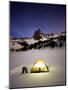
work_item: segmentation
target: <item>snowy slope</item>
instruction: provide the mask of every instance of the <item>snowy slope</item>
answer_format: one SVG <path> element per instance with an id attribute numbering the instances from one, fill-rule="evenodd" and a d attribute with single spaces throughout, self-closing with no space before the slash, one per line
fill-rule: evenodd
<path id="1" fill-rule="evenodd" d="M 25 87 L 44 86 L 59 85 L 65 85 L 65 49 L 64 47 L 62 48 L 55 48 L 53 49 L 49 48 L 37 50 L 32 50 L 21 52 L 11 52 L 10 55 L 10 80 L 11 84 L 10 82 L 10 87 L 14 88 L 17 87 L 15 88 L 20 87 Z M 30 72 L 31 68 L 36 60 L 37 60 L 40 59 L 44 60 L 46 64 L 47 64 L 49 68 L 49 72 L 45 73 L 39 73 L 31 74 Z M 26 74 L 21 74 L 21 70 L 23 65 L 27 66 L 28 67 L 28 71 L 30 71 Z"/>

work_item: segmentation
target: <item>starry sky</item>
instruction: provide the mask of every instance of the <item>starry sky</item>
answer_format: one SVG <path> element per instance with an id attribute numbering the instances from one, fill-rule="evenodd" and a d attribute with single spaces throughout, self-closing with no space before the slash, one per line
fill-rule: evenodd
<path id="1" fill-rule="evenodd" d="M 33 3 L 17 2 L 12 2 L 11 0 L 10 5 L 10 10 L 9 8 L 10 12 L 10 36 L 13 37 L 32 37 L 34 32 L 35 32 L 35 30 L 39 29 L 46 34 L 47 33 L 52 33 L 50 32 L 59 33 L 65 31 L 66 15 L 66 6 L 64 5 L 48 4 L 43 4 Z"/>

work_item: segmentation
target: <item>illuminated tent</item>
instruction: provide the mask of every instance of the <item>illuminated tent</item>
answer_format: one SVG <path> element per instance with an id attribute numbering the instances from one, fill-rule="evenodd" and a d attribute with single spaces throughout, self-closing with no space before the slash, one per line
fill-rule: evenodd
<path id="1" fill-rule="evenodd" d="M 35 73 L 44 72 L 49 72 L 48 66 L 47 66 L 43 60 L 36 60 L 36 61 L 33 66 L 31 70 L 31 73 Z"/>

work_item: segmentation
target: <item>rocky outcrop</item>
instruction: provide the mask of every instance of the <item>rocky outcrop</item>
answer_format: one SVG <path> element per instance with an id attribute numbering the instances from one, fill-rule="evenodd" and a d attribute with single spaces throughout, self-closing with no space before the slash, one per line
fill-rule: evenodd
<path id="1" fill-rule="evenodd" d="M 46 35 L 42 32 L 41 31 L 39 28 L 37 31 L 35 31 L 32 38 L 24 38 L 23 39 L 21 38 L 16 39 L 18 38 L 15 39 L 11 39 L 10 48 L 11 51 L 25 51 L 31 49 L 37 49 L 49 47 L 55 48 L 53 47 L 61 47 L 66 45 L 66 36 L 65 32 L 59 33 L 61 34 L 54 33 L 46 34 Z"/>
<path id="2" fill-rule="evenodd" d="M 37 40 L 42 40 L 43 38 L 44 36 L 45 38 L 45 34 L 42 32 L 41 31 L 39 28 L 38 30 L 36 30 L 33 36 L 34 39 Z"/>

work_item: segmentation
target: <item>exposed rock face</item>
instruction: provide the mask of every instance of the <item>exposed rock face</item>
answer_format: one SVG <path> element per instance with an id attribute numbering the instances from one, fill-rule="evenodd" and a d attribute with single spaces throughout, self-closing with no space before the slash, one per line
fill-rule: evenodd
<path id="1" fill-rule="evenodd" d="M 36 30 L 33 36 L 34 39 L 37 40 L 43 39 L 44 36 L 45 38 L 45 34 L 42 32 L 41 31 L 39 28 L 37 31 Z"/>
<path id="2" fill-rule="evenodd" d="M 57 47 L 61 47 L 66 45 L 66 33 L 64 32 L 59 33 L 55 33 L 45 34 L 43 32 L 42 33 L 40 29 L 39 29 L 35 31 L 33 37 L 29 38 L 15 38 L 11 39 L 10 48 L 11 51 L 25 51 L 31 49 L 38 49 L 48 47 L 53 47 L 51 48 Z"/>

